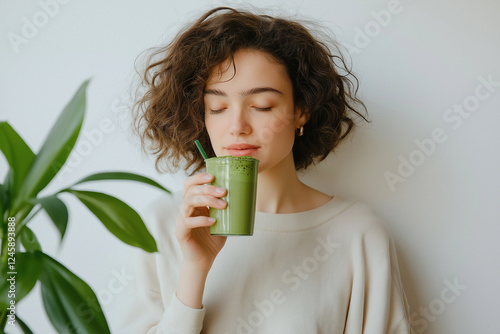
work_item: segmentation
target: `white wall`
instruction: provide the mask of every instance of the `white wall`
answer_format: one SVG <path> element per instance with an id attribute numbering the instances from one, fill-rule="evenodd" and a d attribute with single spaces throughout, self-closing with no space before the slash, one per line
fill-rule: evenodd
<path id="1" fill-rule="evenodd" d="M 328 193 L 354 197 L 369 203 L 387 222 L 396 242 L 403 281 L 410 304 L 416 333 L 491 333 L 500 331 L 496 315 L 500 307 L 500 264 L 494 254 L 500 254 L 498 202 L 500 198 L 500 179 L 497 174 L 500 163 L 500 139 L 498 133 L 500 97 L 500 43 L 499 2 L 486 0 L 424 1 L 396 0 L 316 1 L 253 1 L 254 5 L 282 8 L 313 18 L 334 29 L 339 39 L 350 45 L 355 70 L 361 80 L 363 98 L 367 103 L 373 122 L 360 128 L 353 139 L 304 177 L 307 182 Z M 147 175 L 175 190 L 181 188 L 183 175 L 160 175 L 155 172 L 152 159 L 141 155 L 136 139 L 128 129 L 126 92 L 132 78 L 134 61 L 140 52 L 172 36 L 186 19 L 192 19 L 209 5 L 201 1 L 63 1 L 36 33 L 25 35 L 27 43 L 14 47 L 7 38 L 11 32 L 21 36 L 25 19 L 41 18 L 42 4 L 55 0 L 25 2 L 1 0 L 0 5 L 0 112 L 36 151 L 61 110 L 81 82 L 92 76 L 88 94 L 88 108 L 83 130 L 97 130 L 102 120 L 109 119 L 115 127 L 80 160 L 73 156 L 73 169 L 54 181 L 46 191 L 50 193 L 86 175 L 102 170 L 127 170 Z M 110 324 L 114 327 L 122 305 L 130 295 L 133 277 L 123 281 L 123 291 L 111 293 L 108 287 L 119 271 L 131 274 L 126 268 L 128 256 L 136 250 L 117 242 L 81 204 L 68 195 L 63 198 L 69 205 L 71 218 L 66 239 L 59 249 L 56 230 L 43 215 L 31 223 L 44 249 L 86 280 L 99 294 Z M 150 187 L 124 182 L 108 182 L 81 187 L 112 193 L 139 209 L 160 192 Z M 38 285 L 35 292 L 21 303 L 19 313 L 37 333 L 55 333 L 43 312 Z M 391 187 L 386 179 L 387 171 L 398 175 L 398 167 L 404 175 Z M 389 9 L 393 11 L 383 24 L 377 23 L 374 14 Z M 467 286 L 454 294 L 446 291 L 446 282 Z M 465 104 L 469 110 L 461 116 L 453 111 L 455 104 Z M 426 142 L 428 154 L 420 153 L 415 141 Z M 400 157 L 419 166 L 402 168 Z M 496 83 L 493 87 L 477 87 L 489 78 Z M 2 159 L 0 166 L 2 180 L 7 164 Z M 368 28 L 370 36 L 363 38 L 360 32 Z M 429 141 L 433 133 L 438 135 L 432 145 Z M 232 3 L 212 0 L 212 5 Z"/>

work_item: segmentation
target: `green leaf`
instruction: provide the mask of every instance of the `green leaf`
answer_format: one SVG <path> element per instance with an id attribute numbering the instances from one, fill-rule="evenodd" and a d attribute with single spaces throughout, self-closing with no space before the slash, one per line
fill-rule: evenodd
<path id="1" fill-rule="evenodd" d="M 41 251 L 41 247 L 36 236 L 31 229 L 30 229 L 26 226 L 24 226 L 18 236 L 22 244 L 26 250 L 27 251 Z"/>
<path id="2" fill-rule="evenodd" d="M 40 252 L 28 252 L 24 253 L 15 253 L 15 269 L 10 268 L 6 263 L 2 269 L 2 276 L 0 284 L 0 307 L 3 309 L 9 306 L 10 301 L 9 294 L 11 281 L 6 280 L 14 276 L 15 276 L 15 300 L 18 301 L 25 297 L 32 289 L 35 285 L 42 271 L 42 257 Z M 18 274 L 9 274 L 9 272 L 15 272 Z"/>
<path id="3" fill-rule="evenodd" d="M 10 188 L 12 188 L 13 180 L 13 171 L 14 170 L 10 169 L 9 170 L 5 177 L 4 182 L 4 183 L 1 188 L 1 195 L 0 193 L 1 199 L 1 207 L 0 211 L 2 215 L 1 214 L 0 219 L 4 219 L 4 215 L 9 209 L 9 207 L 11 202 L 11 198 L 9 195 Z"/>
<path id="4" fill-rule="evenodd" d="M 141 248 L 148 252 L 156 252 L 157 248 L 155 240 L 148 231 L 143 221 L 137 212 L 121 200 L 106 194 L 97 192 L 68 189 L 66 191 L 77 197 L 104 225 L 110 232 L 124 242 L 130 245 Z"/>
<path id="5" fill-rule="evenodd" d="M 86 182 L 104 180 L 125 180 L 136 181 L 148 184 L 156 187 L 170 194 L 170 191 L 159 184 L 153 180 L 147 177 L 132 173 L 124 172 L 101 172 L 103 173 L 98 173 L 90 175 L 75 183 L 74 185 Z"/>
<path id="6" fill-rule="evenodd" d="M 13 199 L 10 194 L 10 190 L 13 184 L 13 171 L 14 170 L 10 169 L 6 176 L 4 186 L 4 190 L 5 190 L 4 194 L 6 194 L 6 199 L 7 204 L 4 206 L 4 215 L 7 214 L 10 216 L 15 216 L 17 221 L 20 222 L 25 223 L 25 219 L 28 214 L 33 210 L 34 205 L 24 202 L 15 214 L 12 210 L 12 206 Z"/>
<path id="7" fill-rule="evenodd" d="M 24 334 L 33 334 L 33 333 L 29 327 L 23 321 L 16 313 L 16 320 L 18 323 Z"/>
<path id="8" fill-rule="evenodd" d="M 59 231 L 61 240 L 63 239 L 67 227 L 69 214 L 68 215 L 68 210 L 64 202 L 59 199 L 55 194 L 51 196 L 43 197 L 42 198 L 30 199 L 29 202 L 33 204 L 40 204 L 47 213 Z"/>
<path id="9" fill-rule="evenodd" d="M 13 173 L 13 183 L 10 190 L 10 193 L 12 197 L 16 196 L 33 162 L 35 156 L 31 149 L 12 127 L 8 122 L 0 122 L 0 149 L 6 158 Z"/>
<path id="10" fill-rule="evenodd" d="M 48 317 L 58 332 L 63 333 L 111 333 L 100 305 L 95 294 L 92 290 L 84 281 L 74 274 L 61 264 L 46 254 L 39 253 L 43 255 L 43 269 L 41 277 L 42 298 Z"/>
<path id="11" fill-rule="evenodd" d="M 4 212 L 7 210 L 9 203 L 8 192 L 6 187 L 2 184 L 0 184 L 0 221 L 2 220 L 4 216 Z"/>
<path id="12" fill-rule="evenodd" d="M 74 146 L 80 131 L 82 125 L 85 112 L 86 98 L 86 88 L 89 82 L 87 79 L 80 87 L 71 100 L 66 106 L 49 133 L 39 152 L 36 156 L 26 177 L 13 204 L 13 215 L 22 207 L 22 202 L 29 198 L 34 198 L 53 178 L 58 172 L 68 157 Z"/>
<path id="13" fill-rule="evenodd" d="M 10 168 L 8 172 L 5 177 L 4 181 L 4 185 L 7 190 L 8 193 L 10 188 L 11 189 L 14 182 L 13 170 Z"/>

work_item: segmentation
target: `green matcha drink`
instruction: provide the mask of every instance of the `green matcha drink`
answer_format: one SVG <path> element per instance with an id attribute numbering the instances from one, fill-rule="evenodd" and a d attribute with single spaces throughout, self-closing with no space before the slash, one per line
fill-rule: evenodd
<path id="1" fill-rule="evenodd" d="M 207 172 L 215 176 L 212 185 L 227 188 L 227 195 L 223 198 L 228 204 L 225 210 L 209 208 L 209 217 L 216 218 L 216 222 L 210 228 L 210 233 L 214 235 L 253 235 L 255 211 L 258 167 L 259 160 L 248 156 L 235 157 L 233 156 L 225 156 L 207 159 L 206 164 Z"/>

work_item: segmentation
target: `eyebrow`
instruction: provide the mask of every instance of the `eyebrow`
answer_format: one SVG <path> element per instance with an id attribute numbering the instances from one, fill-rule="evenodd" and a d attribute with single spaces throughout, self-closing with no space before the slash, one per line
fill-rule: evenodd
<path id="1" fill-rule="evenodd" d="M 280 91 L 276 89 L 269 87 L 256 87 L 251 89 L 239 92 L 239 95 L 244 96 L 270 92 L 272 93 L 276 93 L 282 95 L 284 94 Z M 204 92 L 205 95 L 226 96 L 228 95 L 225 92 L 218 89 L 206 89 Z"/>

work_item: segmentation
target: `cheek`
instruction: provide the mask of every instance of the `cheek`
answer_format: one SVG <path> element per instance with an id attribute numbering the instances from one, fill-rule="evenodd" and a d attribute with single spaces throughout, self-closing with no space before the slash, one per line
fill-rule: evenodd
<path id="1" fill-rule="evenodd" d="M 293 142 L 294 132 L 294 119 L 293 114 L 285 113 L 277 114 L 272 117 L 273 118 L 268 119 L 265 125 L 266 130 L 270 133 L 275 140 L 285 143 Z"/>
<path id="2" fill-rule="evenodd" d="M 221 132 L 217 130 L 216 124 L 217 123 L 210 120 L 205 119 L 205 127 L 207 131 L 211 144 L 212 142 L 212 147 L 216 148 L 215 147 L 217 142 L 217 133 L 219 133 Z"/>
<path id="3" fill-rule="evenodd" d="M 281 158 L 289 153 L 293 146 L 295 134 L 293 129 L 289 125 L 285 126 L 281 125 L 281 127 L 277 122 L 274 126 L 268 123 L 268 125 L 265 130 L 260 133 L 260 138 L 262 143 L 269 145 L 270 151 L 269 153 L 276 158 Z"/>
<path id="4" fill-rule="evenodd" d="M 205 120 L 205 126 L 207 130 L 207 131 L 211 137 L 219 132 L 220 132 L 221 122 L 217 122 L 213 117 L 206 117 Z"/>

